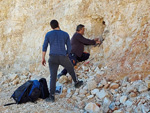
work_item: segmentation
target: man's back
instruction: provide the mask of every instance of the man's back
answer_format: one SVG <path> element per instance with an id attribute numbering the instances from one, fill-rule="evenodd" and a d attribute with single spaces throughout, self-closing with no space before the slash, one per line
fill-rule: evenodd
<path id="1" fill-rule="evenodd" d="M 49 32 L 48 32 L 45 37 L 45 40 L 43 46 L 43 51 L 47 51 L 46 50 L 49 42 L 50 46 L 50 55 L 62 55 L 66 56 L 66 54 L 69 54 L 71 50 L 70 38 L 69 37 L 68 33 L 65 32 L 61 30 L 53 30 Z M 65 46 L 65 45 L 67 45 L 67 52 Z"/>

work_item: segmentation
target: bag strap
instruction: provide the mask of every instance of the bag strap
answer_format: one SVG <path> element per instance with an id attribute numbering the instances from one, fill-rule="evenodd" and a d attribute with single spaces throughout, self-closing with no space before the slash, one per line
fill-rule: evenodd
<path id="1" fill-rule="evenodd" d="M 13 104 L 17 104 L 15 102 L 13 103 L 9 103 L 4 105 L 4 106 L 8 106 Z"/>

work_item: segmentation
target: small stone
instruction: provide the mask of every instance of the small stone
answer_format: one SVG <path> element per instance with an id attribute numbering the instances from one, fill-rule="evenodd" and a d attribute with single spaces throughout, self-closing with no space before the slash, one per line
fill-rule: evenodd
<path id="1" fill-rule="evenodd" d="M 89 103 L 85 106 L 85 110 L 89 112 L 93 112 L 91 113 L 95 112 L 99 112 L 100 110 L 100 108 L 94 103 Z"/>
<path id="2" fill-rule="evenodd" d="M 83 109 L 85 106 L 85 102 L 81 101 L 78 103 L 78 107 L 81 109 Z"/>
<path id="3" fill-rule="evenodd" d="M 119 88 L 119 84 L 115 83 L 113 83 L 110 85 L 110 89 L 115 89 Z"/>
<path id="4" fill-rule="evenodd" d="M 101 79 L 101 75 L 100 74 L 96 74 L 95 78 L 94 76 L 96 82 L 99 83 L 100 83 Z"/>
<path id="5" fill-rule="evenodd" d="M 97 103 L 95 104 L 99 107 L 101 107 L 101 104 Z"/>
<path id="6" fill-rule="evenodd" d="M 63 93 L 59 95 L 60 98 L 64 98 L 66 96 L 65 93 Z"/>
<path id="7" fill-rule="evenodd" d="M 128 100 L 125 102 L 125 104 L 127 107 L 131 107 L 132 106 L 132 102 Z"/>
<path id="8" fill-rule="evenodd" d="M 145 80 L 146 84 L 146 85 L 150 90 L 150 80 Z"/>
<path id="9" fill-rule="evenodd" d="M 109 109 L 109 106 L 111 102 L 106 96 L 104 99 L 103 106 L 104 113 L 105 111 L 107 113 Z"/>
<path id="10" fill-rule="evenodd" d="M 134 92 L 135 88 L 134 86 L 128 85 L 127 84 L 127 88 L 126 93 Z"/>
<path id="11" fill-rule="evenodd" d="M 67 99 L 67 103 L 71 103 L 71 99 Z"/>
<path id="12" fill-rule="evenodd" d="M 120 104 L 120 102 L 118 101 L 114 103 L 116 104 L 115 105 L 119 106 Z"/>
<path id="13" fill-rule="evenodd" d="M 72 77 L 70 76 L 68 76 L 68 82 L 72 83 Z"/>
<path id="14" fill-rule="evenodd" d="M 2 74 L 4 73 L 0 72 L 0 78 L 4 75 Z"/>
<path id="15" fill-rule="evenodd" d="M 16 74 L 11 74 L 9 77 L 11 81 L 12 81 L 18 78 L 19 76 Z"/>
<path id="16" fill-rule="evenodd" d="M 22 76 L 21 74 L 20 79 L 23 80 L 27 79 L 27 76 L 23 75 Z"/>
<path id="17" fill-rule="evenodd" d="M 128 95 L 131 97 L 136 97 L 138 95 L 136 93 L 132 92 Z"/>
<path id="18" fill-rule="evenodd" d="M 144 85 L 140 85 L 138 89 L 139 92 L 143 92 L 148 91 L 148 87 L 147 87 Z"/>
<path id="19" fill-rule="evenodd" d="M 142 113 L 149 113 L 150 109 L 150 108 L 143 105 L 141 105 L 141 107 Z"/>
<path id="20" fill-rule="evenodd" d="M 87 92 L 86 97 L 90 95 L 90 93 L 88 93 Z"/>
<path id="21" fill-rule="evenodd" d="M 98 88 L 102 88 L 103 86 L 103 84 L 99 83 L 98 86 Z"/>
<path id="22" fill-rule="evenodd" d="M 117 92 L 113 89 L 110 90 L 112 94 L 115 94 Z"/>
<path id="23" fill-rule="evenodd" d="M 106 97 L 107 95 L 108 97 L 108 94 L 103 88 L 100 92 L 96 93 L 96 96 L 100 99 L 102 99 Z"/>
<path id="24" fill-rule="evenodd" d="M 91 95 L 87 96 L 88 99 L 90 99 L 94 97 L 94 95 Z"/>
<path id="25" fill-rule="evenodd" d="M 17 78 L 17 79 L 13 81 L 14 86 L 15 85 L 19 84 L 19 78 Z"/>
<path id="26" fill-rule="evenodd" d="M 67 88 L 65 87 L 63 87 L 63 92 L 62 90 L 63 93 L 67 92 Z"/>
<path id="27" fill-rule="evenodd" d="M 79 92 L 80 95 L 86 95 L 87 94 L 87 90 L 81 89 Z"/>
<path id="28" fill-rule="evenodd" d="M 107 84 L 103 87 L 106 89 L 111 85 L 109 84 Z"/>
<path id="29" fill-rule="evenodd" d="M 91 91 L 92 96 L 93 95 L 99 92 L 99 89 L 95 89 Z"/>
<path id="30" fill-rule="evenodd" d="M 114 110 L 115 110 L 115 103 L 113 102 L 109 105 L 109 109 Z"/>
<path id="31" fill-rule="evenodd" d="M 126 101 L 127 100 L 127 96 L 121 96 L 120 99 L 120 103 L 124 104 Z"/>
<path id="32" fill-rule="evenodd" d="M 91 80 L 87 82 L 87 86 L 89 91 L 95 89 L 97 87 L 97 83 L 93 80 Z"/>
<path id="33" fill-rule="evenodd" d="M 67 76 L 61 76 L 59 79 L 59 83 L 62 83 L 63 84 L 68 82 L 68 80 Z"/>
<path id="34" fill-rule="evenodd" d="M 107 83 L 106 79 L 104 78 L 101 82 L 101 84 L 106 85 Z"/>
<path id="35" fill-rule="evenodd" d="M 69 93 L 65 96 L 68 98 L 70 98 L 72 95 L 72 93 Z"/>
<path id="36" fill-rule="evenodd" d="M 116 110 L 112 113 L 122 113 L 124 112 L 120 110 Z"/>

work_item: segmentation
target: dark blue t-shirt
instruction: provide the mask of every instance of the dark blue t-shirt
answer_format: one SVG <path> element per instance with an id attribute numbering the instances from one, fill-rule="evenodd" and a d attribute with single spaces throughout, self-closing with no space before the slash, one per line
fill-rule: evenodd
<path id="1" fill-rule="evenodd" d="M 50 31 L 46 34 L 44 42 L 42 51 L 45 52 L 47 51 L 48 44 L 50 44 L 50 51 L 49 55 L 62 55 L 66 56 L 67 53 L 68 55 L 71 51 L 70 37 L 69 37 L 68 33 L 65 32 L 61 30 L 53 30 L 51 31 Z"/>

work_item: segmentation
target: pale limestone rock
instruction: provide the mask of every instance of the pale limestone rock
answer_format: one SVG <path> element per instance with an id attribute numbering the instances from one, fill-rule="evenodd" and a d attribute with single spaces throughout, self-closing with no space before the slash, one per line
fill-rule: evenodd
<path id="1" fill-rule="evenodd" d="M 142 113 L 146 113 L 149 112 L 150 108 L 143 105 L 141 105 L 141 109 Z"/>
<path id="2" fill-rule="evenodd" d="M 67 88 L 65 87 L 64 86 L 62 92 L 65 93 L 67 92 Z"/>
<path id="3" fill-rule="evenodd" d="M 19 76 L 16 74 L 11 74 L 10 76 L 9 74 L 9 79 L 12 81 L 18 78 Z"/>
<path id="4" fill-rule="evenodd" d="M 59 79 L 59 83 L 62 83 L 63 84 L 68 82 L 68 80 L 67 76 L 61 76 Z"/>
<path id="5" fill-rule="evenodd" d="M 68 76 L 68 82 L 72 83 L 70 82 L 72 82 L 72 77 L 70 76 Z"/>
<path id="6" fill-rule="evenodd" d="M 106 97 L 107 95 L 108 97 L 108 93 L 103 89 L 101 91 L 96 93 L 96 96 L 100 99 L 102 99 Z"/>
<path id="7" fill-rule="evenodd" d="M 148 91 L 148 87 L 146 87 L 146 86 L 141 84 L 138 89 L 138 90 L 140 93 L 143 92 Z"/>
<path id="8" fill-rule="evenodd" d="M 92 96 L 93 95 L 99 92 L 99 89 L 93 89 L 91 92 Z"/>
<path id="9" fill-rule="evenodd" d="M 132 92 L 128 95 L 131 97 L 136 97 L 138 95 L 136 93 Z"/>
<path id="10" fill-rule="evenodd" d="M 124 104 L 126 101 L 127 100 L 127 96 L 121 96 L 120 99 L 120 103 Z"/>
<path id="11" fill-rule="evenodd" d="M 98 88 L 102 88 L 103 86 L 103 84 L 99 83 L 98 86 Z"/>
<path id="12" fill-rule="evenodd" d="M 27 79 L 27 76 L 23 75 L 22 76 L 21 74 L 20 79 L 23 80 Z"/>
<path id="13" fill-rule="evenodd" d="M 128 85 L 127 88 L 126 92 L 128 93 L 133 92 L 135 91 L 133 90 L 137 89 L 133 86 L 132 85 Z"/>
<path id="14" fill-rule="evenodd" d="M 103 79 L 100 83 L 104 85 L 107 85 L 107 82 L 105 78 L 103 78 Z"/>
<path id="15" fill-rule="evenodd" d="M 79 103 L 78 101 L 78 106 L 81 110 L 82 109 L 85 107 L 85 102 L 81 101 Z"/>
<path id="16" fill-rule="evenodd" d="M 150 80 L 146 80 L 145 83 L 146 81 L 146 85 L 150 90 Z"/>
<path id="17" fill-rule="evenodd" d="M 80 88 L 79 94 L 82 95 L 86 95 L 87 94 L 87 90 L 81 89 Z"/>
<path id="18" fill-rule="evenodd" d="M 13 83 L 15 85 L 19 84 L 19 78 L 18 78 L 14 80 Z"/>
<path id="19" fill-rule="evenodd" d="M 100 109 L 95 103 L 89 103 L 85 106 L 85 110 L 89 112 L 96 113 L 97 113 L 101 110 Z"/>
<path id="20" fill-rule="evenodd" d="M 110 85 L 110 89 L 115 89 L 119 88 L 119 84 L 115 83 L 113 83 Z"/>
<path id="21" fill-rule="evenodd" d="M 69 98 L 74 94 L 71 92 L 69 93 L 67 93 L 66 97 Z"/>
<path id="22" fill-rule="evenodd" d="M 112 113 L 123 113 L 123 111 L 121 110 L 116 110 Z"/>
<path id="23" fill-rule="evenodd" d="M 4 73 L 0 72 L 0 78 L 4 75 L 2 74 Z"/>
<path id="24" fill-rule="evenodd" d="M 110 103 L 111 103 L 110 99 L 109 99 L 106 97 L 105 96 L 103 103 L 103 110 L 104 112 L 108 112 Z"/>
<path id="25" fill-rule="evenodd" d="M 109 105 L 109 109 L 114 110 L 115 108 L 115 103 L 113 102 Z"/>
<path id="26" fill-rule="evenodd" d="M 87 96 L 88 99 L 90 99 L 94 97 L 94 95 L 91 95 Z"/>
<path id="27" fill-rule="evenodd" d="M 87 86 L 89 91 L 95 89 L 97 87 L 97 83 L 93 80 L 91 80 L 87 82 Z"/>
<path id="28" fill-rule="evenodd" d="M 128 100 L 125 102 L 125 104 L 127 107 L 131 107 L 133 103 L 132 101 Z"/>

